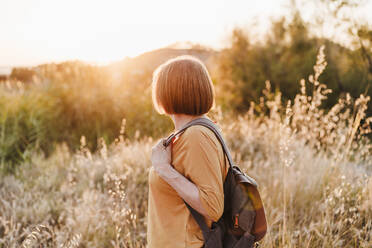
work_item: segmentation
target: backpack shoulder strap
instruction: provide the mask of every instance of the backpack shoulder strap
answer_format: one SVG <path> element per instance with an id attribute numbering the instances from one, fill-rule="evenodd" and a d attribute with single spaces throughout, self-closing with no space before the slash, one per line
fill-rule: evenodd
<path id="1" fill-rule="evenodd" d="M 241 174 L 243 174 L 239 168 L 234 162 L 231 155 L 230 151 L 225 142 L 219 127 L 211 120 L 209 118 L 201 117 L 202 118 L 198 118 L 191 121 L 185 125 L 178 131 L 173 134 L 172 134 L 164 141 L 163 145 L 167 147 L 172 141 L 176 136 L 180 135 L 188 128 L 194 125 L 199 125 L 204 126 L 208 128 L 213 131 L 222 146 L 224 153 L 227 157 L 230 165 L 230 168 L 234 170 L 238 170 Z M 243 176 L 242 179 L 256 187 L 258 187 L 257 183 L 253 178 L 249 176 L 244 174 L 244 178 Z"/>
<path id="2" fill-rule="evenodd" d="M 223 138 L 218 126 L 214 124 L 214 122 L 207 118 L 203 117 L 192 120 L 188 123 L 179 130 L 176 132 L 172 134 L 164 141 L 163 145 L 166 147 L 172 142 L 173 138 L 182 134 L 188 128 L 195 125 L 199 125 L 204 126 L 210 129 L 216 136 L 222 146 L 223 150 L 227 157 L 230 165 L 231 167 L 235 166 L 230 152 Z"/>

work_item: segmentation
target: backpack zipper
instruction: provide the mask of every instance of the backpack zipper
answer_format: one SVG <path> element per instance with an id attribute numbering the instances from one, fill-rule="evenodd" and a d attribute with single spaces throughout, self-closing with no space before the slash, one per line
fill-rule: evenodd
<path id="1" fill-rule="evenodd" d="M 234 221 L 234 228 L 238 228 L 239 227 L 239 223 L 238 218 L 239 218 L 239 214 L 235 214 L 234 218 L 235 216 Z"/>

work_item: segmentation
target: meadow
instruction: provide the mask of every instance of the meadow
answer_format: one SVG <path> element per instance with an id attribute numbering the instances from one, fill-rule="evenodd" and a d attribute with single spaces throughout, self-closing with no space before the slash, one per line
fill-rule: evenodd
<path id="1" fill-rule="evenodd" d="M 55 117 L 49 113 L 57 113 L 61 106 L 72 106 L 63 102 L 53 105 L 56 94 L 64 95 L 66 100 L 85 102 L 87 111 L 79 116 L 79 108 L 70 110 L 77 114 L 74 118 L 83 122 L 88 114 L 100 116 L 105 114 L 104 107 L 100 103 L 113 104 L 116 100 L 105 85 L 106 98 L 91 106 L 97 99 L 92 94 L 103 89 L 82 85 L 83 90 L 94 89 L 93 93 L 84 95 L 67 94 L 63 89 L 75 84 L 52 86 L 42 82 L 35 86 L 2 86 L 2 106 L 8 110 L 1 113 L 1 149 L 2 155 L 0 179 L 0 247 L 146 247 L 146 237 L 148 178 L 151 148 L 159 137 L 169 132 L 169 120 L 162 118 L 153 129 L 158 135 L 139 135 L 131 119 L 114 124 L 118 126 L 115 140 L 108 145 L 106 137 L 99 138 L 93 151 L 86 136 L 73 137 L 73 124 L 67 125 L 65 132 L 67 138 L 79 139 L 79 149 L 71 149 L 71 144 L 55 139 L 54 149 L 48 149 L 50 136 L 42 127 L 55 124 Z M 261 247 L 372 247 L 372 143 L 366 136 L 370 131 L 371 117 L 366 116 L 369 97 L 363 95 L 355 99 L 347 94 L 328 110 L 323 109 L 322 105 L 331 91 L 318 80 L 326 65 L 323 49 L 319 52 L 313 74 L 299 83 L 300 92 L 290 101 L 283 103 L 280 92 L 273 91 L 267 81 L 259 104 L 252 103 L 248 111 L 239 115 L 226 114 L 218 106 L 208 115 L 218 122 L 231 149 L 236 163 L 248 174 L 257 179 L 266 210 L 269 227 L 267 234 L 261 243 Z M 24 138 L 10 137 L 9 133 L 29 138 L 26 144 L 45 149 L 28 148 L 23 145 Z M 16 162 L 6 159 L 3 155 L 20 158 Z M 55 95 L 39 93 L 54 88 Z M 12 151 L 11 141 L 21 145 Z M 31 109 L 32 103 L 40 107 Z M 48 114 L 44 116 L 42 110 L 48 110 Z M 27 127 L 34 131 L 24 132 Z M 25 132 L 36 135 L 24 136 Z"/>

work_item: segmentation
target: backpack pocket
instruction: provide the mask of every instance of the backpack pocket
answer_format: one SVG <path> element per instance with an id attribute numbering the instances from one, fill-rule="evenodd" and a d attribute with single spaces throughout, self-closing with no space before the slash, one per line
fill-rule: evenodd
<path id="1" fill-rule="evenodd" d="M 256 212 L 253 210 L 249 210 L 245 209 L 241 211 L 238 218 L 238 226 L 246 232 L 247 232 L 251 233 L 252 229 L 255 220 Z"/>

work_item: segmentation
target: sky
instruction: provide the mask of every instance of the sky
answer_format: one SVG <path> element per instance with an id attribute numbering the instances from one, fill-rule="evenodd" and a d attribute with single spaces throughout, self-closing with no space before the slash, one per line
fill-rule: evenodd
<path id="1" fill-rule="evenodd" d="M 169 0 L 69 0 L 0 0 L 0 66 L 27 66 L 43 63 L 79 59 L 87 62 L 103 64 L 120 60 L 127 56 L 133 56 L 177 42 L 188 41 L 205 45 L 218 49 L 225 46 L 232 29 L 237 26 L 242 27 L 249 24 L 248 28 L 255 30 L 263 30 L 269 26 L 271 16 L 286 15 L 288 0 L 189 0 L 185 1 Z"/>

